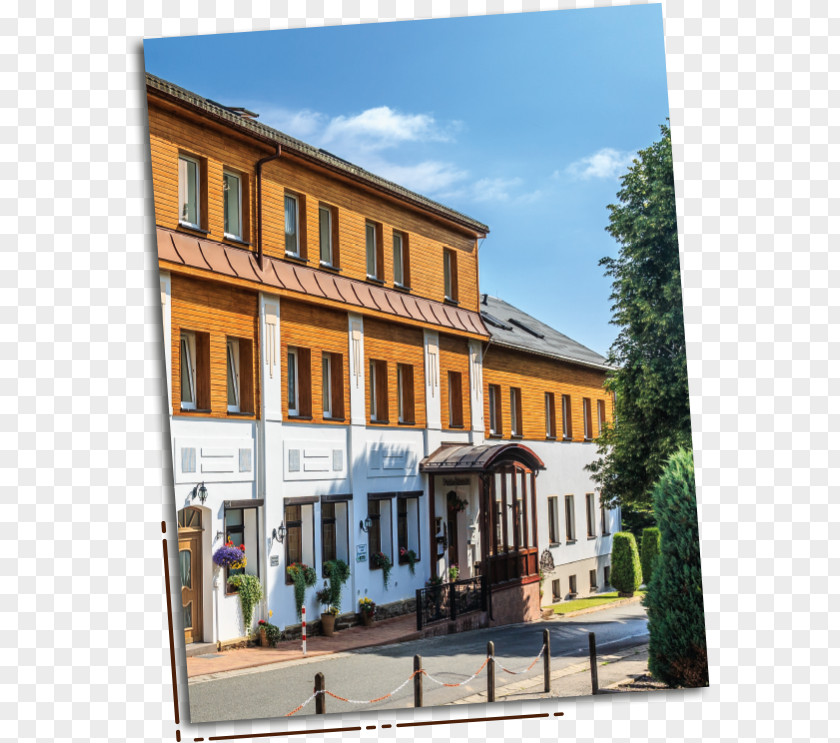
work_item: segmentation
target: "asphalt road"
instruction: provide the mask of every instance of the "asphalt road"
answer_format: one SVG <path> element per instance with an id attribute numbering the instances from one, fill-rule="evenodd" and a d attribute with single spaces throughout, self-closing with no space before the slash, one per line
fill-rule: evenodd
<path id="1" fill-rule="evenodd" d="M 272 670 L 261 670 L 214 680 L 189 684 L 191 722 L 282 717 L 312 695 L 315 673 L 324 672 L 327 690 L 348 699 L 365 700 L 379 697 L 392 691 L 410 676 L 413 670 L 413 655 L 419 654 L 428 673 L 445 683 L 459 683 L 470 677 L 485 661 L 487 641 L 494 641 L 497 661 L 496 686 L 542 674 L 542 662 L 537 663 L 529 673 L 515 676 L 502 672 L 499 664 L 517 672 L 528 667 L 537 655 L 542 645 L 542 630 L 548 627 L 551 639 L 552 671 L 588 658 L 588 632 L 595 632 L 599 652 L 610 652 L 643 642 L 647 636 L 647 618 L 641 604 L 631 604 L 567 620 L 531 623 L 482 630 L 354 651 Z M 482 672 L 476 679 L 456 688 L 443 687 L 424 677 L 424 707 L 443 705 L 486 689 L 486 673 Z M 413 685 L 410 681 L 397 694 L 374 704 L 356 705 L 327 696 L 326 713 L 354 710 L 363 711 L 413 707 Z M 313 701 L 297 714 L 315 714 Z"/>

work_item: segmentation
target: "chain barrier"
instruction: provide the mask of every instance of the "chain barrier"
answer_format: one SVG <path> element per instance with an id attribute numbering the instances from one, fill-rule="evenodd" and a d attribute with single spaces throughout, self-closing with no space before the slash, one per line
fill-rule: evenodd
<path id="1" fill-rule="evenodd" d="M 385 700 L 397 693 L 413 680 L 417 674 L 425 675 L 428 679 L 442 687 L 459 687 L 467 684 L 481 674 L 491 659 L 495 660 L 499 667 L 508 674 L 517 675 L 529 672 L 543 655 L 547 646 L 543 644 L 538 654 L 532 663 L 525 669 L 518 671 L 512 671 L 501 665 L 495 657 L 488 655 L 477 671 L 468 678 L 458 683 L 447 683 L 436 678 L 423 669 L 415 671 L 401 684 L 388 694 L 369 700 L 355 700 L 342 697 L 328 690 L 315 691 L 309 698 L 284 716 L 288 717 L 293 716 L 315 699 L 319 694 L 325 694 L 343 702 L 359 705 L 370 704 Z"/>

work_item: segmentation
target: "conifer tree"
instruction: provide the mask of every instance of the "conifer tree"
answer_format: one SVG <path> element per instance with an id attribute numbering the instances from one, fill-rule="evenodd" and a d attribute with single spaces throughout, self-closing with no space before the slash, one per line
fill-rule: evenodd
<path id="1" fill-rule="evenodd" d="M 643 532 L 642 538 L 641 555 L 640 554 L 643 579 L 643 584 L 648 585 L 651 579 L 656 560 L 660 553 L 660 549 L 661 535 L 658 527 L 646 527 Z"/>
<path id="2" fill-rule="evenodd" d="M 618 532 L 612 535 L 612 549 L 611 558 L 610 581 L 620 594 L 632 595 L 642 583 L 642 571 L 635 537 L 630 532 Z"/>

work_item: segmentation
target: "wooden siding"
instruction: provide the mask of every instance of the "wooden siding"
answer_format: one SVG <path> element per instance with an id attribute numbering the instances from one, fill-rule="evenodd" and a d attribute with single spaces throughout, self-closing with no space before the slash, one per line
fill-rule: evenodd
<path id="1" fill-rule="evenodd" d="M 371 403 L 370 399 L 369 368 L 369 360 L 384 360 L 387 365 L 388 425 L 398 426 L 398 402 L 397 364 L 405 364 L 413 366 L 415 419 L 413 425 L 403 424 L 399 425 L 411 428 L 424 428 L 426 424 L 425 395 L 424 339 L 423 331 L 374 320 L 364 320 L 364 345 L 365 357 L 364 370 L 366 382 L 366 421 L 371 425 L 370 421 Z"/>
<path id="2" fill-rule="evenodd" d="M 444 301 L 443 258 L 446 247 L 457 252 L 457 281 L 460 306 L 476 312 L 479 308 L 477 241 L 475 237 L 432 216 L 323 171 L 285 154 L 264 166 L 262 216 L 264 254 L 285 259 L 284 193 L 288 190 L 300 195 L 301 253 L 309 266 L 319 267 L 319 203 L 332 206 L 334 218 L 334 249 L 343 274 L 353 279 L 366 279 L 365 224 L 367 219 L 381 225 L 384 286 L 394 287 L 393 234 L 395 229 L 408 235 L 408 273 L 413 294 L 437 301 Z M 256 214 L 255 194 L 256 162 L 271 153 L 267 143 L 252 143 L 186 111 L 175 112 L 149 98 L 149 123 L 156 224 L 178 230 L 178 156 L 180 151 L 201 160 L 201 225 L 210 239 L 224 241 L 222 174 L 226 167 L 243 175 L 244 240 L 254 243 Z"/>
<path id="3" fill-rule="evenodd" d="M 501 438 L 511 439 L 511 387 L 521 389 L 522 439 L 546 440 L 545 392 L 553 392 L 555 400 L 556 439 L 562 440 L 562 395 L 570 395 L 573 441 L 584 441 L 583 398 L 592 399 L 592 424 L 594 437 L 598 436 L 597 400 L 602 400 L 605 406 L 607 423 L 611 424 L 613 413 L 612 396 L 602 387 L 606 377 L 605 372 L 521 352 L 490 346 L 484 358 L 484 396 L 486 436 L 491 438 L 488 384 L 501 387 Z"/>
<path id="4" fill-rule="evenodd" d="M 471 425 L 469 350 L 467 341 L 454 337 L 441 334 L 439 338 L 439 344 L 440 352 L 439 356 L 441 392 L 440 396 L 441 406 L 441 420 L 442 428 L 450 429 L 448 371 L 461 373 L 461 382 L 462 414 L 463 424 L 460 428 L 469 429 Z"/>
<path id="5" fill-rule="evenodd" d="M 339 419 L 323 418 L 323 406 L 322 353 L 330 353 L 342 356 L 342 389 L 345 418 L 348 418 L 350 400 L 348 350 L 348 321 L 346 313 L 319 307 L 301 302 L 282 300 L 280 308 L 281 360 L 283 392 L 283 418 L 288 419 L 288 347 L 310 349 L 310 360 L 311 423 L 347 423 Z"/>
<path id="6" fill-rule="evenodd" d="M 235 414 L 227 412 L 227 337 L 234 337 L 250 341 L 253 350 L 250 356 L 250 371 L 242 362 L 244 354 L 240 356 L 240 377 L 250 376 L 250 381 L 245 379 L 245 389 L 249 383 L 254 391 L 252 408 L 255 412 L 260 410 L 260 390 L 256 375 L 259 363 L 258 294 L 224 285 L 171 274 L 171 310 L 172 408 L 175 415 L 224 418 L 257 418 L 257 412 Z M 181 351 L 180 338 L 182 330 L 208 335 L 209 341 L 209 389 L 210 411 L 181 411 Z M 198 382 L 202 379 L 197 370 Z"/>

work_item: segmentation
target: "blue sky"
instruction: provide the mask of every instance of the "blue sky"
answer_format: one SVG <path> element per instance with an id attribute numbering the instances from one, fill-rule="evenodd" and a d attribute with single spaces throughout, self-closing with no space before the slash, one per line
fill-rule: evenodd
<path id="1" fill-rule="evenodd" d="M 480 288 L 519 307 L 603 355 L 617 334 L 610 321 L 610 285 L 597 261 L 619 249 L 604 229 L 608 222 L 607 204 L 615 203 L 620 179 L 635 152 L 659 139 L 668 108 L 661 7 L 657 5 L 631 6 L 145 40 L 146 70 L 224 105 L 244 106 L 260 114 L 259 120 L 489 224 L 490 234 L 480 247 Z"/>

